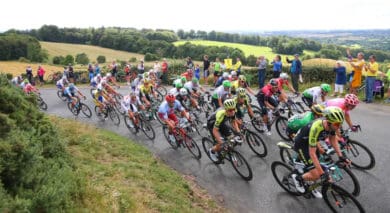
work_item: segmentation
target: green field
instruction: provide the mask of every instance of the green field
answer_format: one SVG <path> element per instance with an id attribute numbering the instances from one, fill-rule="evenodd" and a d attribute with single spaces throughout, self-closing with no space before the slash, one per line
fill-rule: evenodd
<path id="1" fill-rule="evenodd" d="M 189 42 L 196 45 L 213 46 L 224 46 L 241 49 L 244 53 L 247 58 L 249 55 L 253 55 L 257 56 L 264 55 L 268 60 L 272 60 L 277 54 L 277 53 L 272 52 L 272 49 L 268 47 L 262 46 L 249 45 L 243 44 L 224 42 L 213 41 L 203 40 L 191 40 L 187 41 L 180 41 L 174 42 L 174 45 L 177 46 L 181 45 L 187 42 Z M 313 55 L 315 53 L 312 51 L 304 51 L 305 54 Z M 292 58 L 292 55 L 287 55 L 279 54 L 284 58 L 287 56 L 291 58 Z"/>

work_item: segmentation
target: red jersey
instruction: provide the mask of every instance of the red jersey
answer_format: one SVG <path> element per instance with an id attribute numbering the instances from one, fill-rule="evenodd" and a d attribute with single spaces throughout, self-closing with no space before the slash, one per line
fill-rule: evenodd
<path id="1" fill-rule="evenodd" d="M 278 90 L 281 91 L 283 90 L 283 85 L 289 86 L 289 84 L 288 80 L 285 80 L 281 78 L 277 78 L 276 80 L 278 84 Z"/>
<path id="2" fill-rule="evenodd" d="M 264 96 L 269 97 L 271 97 L 274 93 L 272 90 L 272 85 L 268 84 L 266 85 L 261 89 L 261 93 L 265 94 L 264 95 Z"/>

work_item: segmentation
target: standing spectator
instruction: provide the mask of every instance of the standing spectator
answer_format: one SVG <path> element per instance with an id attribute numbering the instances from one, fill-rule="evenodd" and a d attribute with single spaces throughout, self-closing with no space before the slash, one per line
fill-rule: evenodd
<path id="1" fill-rule="evenodd" d="M 38 69 L 37 74 L 39 78 L 40 84 L 41 87 L 44 83 L 44 77 L 45 71 L 41 65 L 38 65 Z"/>
<path id="2" fill-rule="evenodd" d="M 349 52 L 349 49 L 347 49 L 347 54 L 349 55 L 349 59 L 348 60 L 351 65 L 353 69 L 353 75 L 350 88 L 350 93 L 357 94 L 357 88 L 361 86 L 362 69 L 363 69 L 365 63 L 364 58 L 364 54 L 361 52 L 360 51 L 357 55 L 357 59 L 352 59 L 352 58 Z"/>
<path id="3" fill-rule="evenodd" d="M 64 68 L 63 73 L 63 78 L 65 75 L 66 79 L 69 79 L 69 72 L 67 66 L 62 67 Z"/>
<path id="4" fill-rule="evenodd" d="M 157 78 L 160 78 L 161 65 L 160 65 L 159 61 L 155 61 L 153 68 L 154 73 L 156 74 Z"/>
<path id="5" fill-rule="evenodd" d="M 199 82 L 200 76 L 200 69 L 199 64 L 196 64 L 195 67 L 195 76 L 198 80 Z"/>
<path id="6" fill-rule="evenodd" d="M 111 65 L 111 73 L 114 78 L 115 79 L 116 79 L 118 71 L 118 65 L 117 65 L 115 60 L 114 60 Z"/>
<path id="7" fill-rule="evenodd" d="M 33 73 L 31 72 L 33 72 L 31 67 L 29 64 L 26 69 L 26 72 L 27 78 L 30 84 L 31 82 L 32 84 Z"/>
<path id="8" fill-rule="evenodd" d="M 187 59 L 185 66 L 187 69 L 193 69 L 194 67 L 194 65 L 192 61 L 191 57 L 188 56 Z"/>
<path id="9" fill-rule="evenodd" d="M 364 67 L 367 72 L 365 83 L 365 93 L 366 97 L 364 100 L 364 102 L 368 103 L 372 103 L 373 101 L 373 93 L 375 81 L 379 68 L 378 64 L 376 61 L 376 57 L 375 55 L 371 55 L 370 57 L 369 55 L 369 63 L 366 65 Z"/>
<path id="10" fill-rule="evenodd" d="M 233 65 L 233 70 L 237 72 L 237 76 L 238 76 L 242 73 L 241 72 L 242 63 L 239 57 L 237 57 L 236 60 L 236 62 L 234 66 Z"/>
<path id="11" fill-rule="evenodd" d="M 213 64 L 214 72 L 213 76 L 214 74 L 214 80 L 213 85 L 215 86 L 216 83 L 219 77 L 220 75 L 221 77 L 221 66 L 220 59 L 217 57 L 215 62 Z"/>
<path id="12" fill-rule="evenodd" d="M 164 58 L 163 61 L 161 68 L 162 72 L 162 76 L 161 77 L 162 81 L 164 84 L 168 84 L 168 64 L 166 58 Z"/>
<path id="13" fill-rule="evenodd" d="M 92 80 L 94 77 L 94 71 L 93 67 L 91 63 L 89 63 L 88 68 L 88 70 L 90 82 L 92 82 Z"/>
<path id="14" fill-rule="evenodd" d="M 291 63 L 291 67 L 290 69 L 292 77 L 292 81 L 293 87 L 296 92 L 299 92 L 299 86 L 298 81 L 301 81 L 302 83 L 302 64 L 300 60 L 299 59 L 299 55 L 297 54 L 294 55 L 294 60 L 289 60 L 287 56 L 286 61 L 289 63 Z"/>
<path id="15" fill-rule="evenodd" d="M 273 78 L 279 78 L 280 74 L 282 71 L 282 64 L 281 57 L 280 55 L 276 55 L 276 56 L 272 62 L 271 63 L 273 66 Z"/>
<path id="16" fill-rule="evenodd" d="M 101 74 L 101 72 L 100 67 L 98 63 L 96 63 L 95 66 L 95 76 L 98 76 L 96 75 Z"/>
<path id="17" fill-rule="evenodd" d="M 334 92 L 332 95 L 332 97 L 334 97 L 338 96 L 339 98 L 342 96 L 343 92 L 344 86 L 346 83 L 346 67 L 342 65 L 342 62 L 337 60 L 336 65 L 334 68 L 334 72 L 336 73 L 335 88 Z"/>
<path id="18" fill-rule="evenodd" d="M 75 76 L 72 64 L 69 64 L 68 67 L 68 75 L 69 79 L 68 79 L 70 83 L 74 83 L 75 79 L 74 80 Z"/>
<path id="19" fill-rule="evenodd" d="M 130 86 L 130 76 L 131 66 L 128 62 L 128 65 L 127 63 L 124 69 L 125 75 L 126 77 L 125 78 L 128 86 L 129 84 Z"/>
<path id="20" fill-rule="evenodd" d="M 259 89 L 263 88 L 264 87 L 266 74 L 267 61 L 266 61 L 264 56 L 259 56 L 258 61 L 257 59 L 256 63 L 258 66 L 258 79 Z"/>
<path id="21" fill-rule="evenodd" d="M 143 58 L 142 60 L 141 58 L 140 62 L 137 67 L 138 73 L 139 74 L 143 74 L 145 70 Z"/>
<path id="22" fill-rule="evenodd" d="M 203 73 L 204 83 L 206 86 L 207 82 L 207 79 L 209 75 L 209 71 L 210 63 L 208 55 L 204 55 L 203 60 Z"/>

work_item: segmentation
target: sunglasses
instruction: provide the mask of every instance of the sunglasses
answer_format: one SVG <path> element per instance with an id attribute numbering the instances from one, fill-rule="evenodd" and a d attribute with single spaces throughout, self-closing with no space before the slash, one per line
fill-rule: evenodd
<path id="1" fill-rule="evenodd" d="M 235 112 L 235 109 L 228 109 L 227 112 L 232 113 L 230 112 Z"/>

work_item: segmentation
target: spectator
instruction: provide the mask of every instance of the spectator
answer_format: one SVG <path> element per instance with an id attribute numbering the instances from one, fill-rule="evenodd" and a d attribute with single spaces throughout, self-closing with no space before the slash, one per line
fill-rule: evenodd
<path id="1" fill-rule="evenodd" d="M 221 70 L 221 66 L 220 59 L 217 57 L 215 62 L 213 64 L 214 72 L 213 76 L 214 74 L 214 79 L 213 83 L 214 87 L 219 77 L 222 75 Z"/>
<path id="2" fill-rule="evenodd" d="M 367 72 L 366 78 L 365 81 L 365 93 L 366 97 L 363 101 L 367 103 L 372 103 L 374 86 L 376 77 L 378 72 L 379 67 L 377 62 L 376 61 L 376 57 L 375 55 L 371 55 L 370 57 L 369 55 L 369 62 L 366 66 L 365 64 L 364 67 Z"/>
<path id="3" fill-rule="evenodd" d="M 140 62 L 137 67 L 138 73 L 139 74 L 143 74 L 145 70 L 144 63 L 144 62 L 141 58 Z"/>
<path id="4" fill-rule="evenodd" d="M 96 63 L 95 66 L 95 72 L 94 73 L 96 77 L 98 74 L 102 74 L 101 73 L 100 67 L 98 63 Z"/>
<path id="5" fill-rule="evenodd" d="M 155 61 L 154 65 L 153 66 L 153 70 L 157 77 L 158 78 L 160 78 L 161 66 L 159 62 L 160 61 Z"/>
<path id="6" fill-rule="evenodd" d="M 276 56 L 271 64 L 273 64 L 273 78 L 279 78 L 280 74 L 282 71 L 282 64 L 281 57 L 280 55 L 276 55 Z"/>
<path id="7" fill-rule="evenodd" d="M 388 90 L 387 93 L 387 100 L 386 98 L 385 103 L 390 103 L 390 65 L 388 65 L 388 69 L 389 68 L 386 75 L 387 76 L 387 80 L 389 84 Z"/>
<path id="8" fill-rule="evenodd" d="M 266 73 L 267 61 L 266 61 L 264 56 L 259 56 L 258 61 L 257 59 L 256 63 L 258 66 L 258 80 L 259 88 L 260 90 L 263 86 L 264 88 Z"/>
<path id="9" fill-rule="evenodd" d="M 299 55 L 297 54 L 295 54 L 293 60 L 289 60 L 287 56 L 286 59 L 286 61 L 289 63 L 291 63 L 290 72 L 291 70 L 292 81 L 293 87 L 296 92 L 299 92 L 299 86 L 298 81 L 301 81 L 302 83 L 302 64 L 300 60 L 299 59 Z"/>
<path id="10" fill-rule="evenodd" d="M 32 74 L 32 69 L 30 65 L 28 65 L 26 69 L 26 72 L 27 78 L 30 84 L 31 82 L 32 84 L 33 72 Z"/>
<path id="11" fill-rule="evenodd" d="M 125 68 L 124 68 L 126 83 L 127 81 L 127 85 L 130 85 L 130 76 L 131 66 L 130 64 L 126 64 Z"/>
<path id="12" fill-rule="evenodd" d="M 114 78 L 115 79 L 116 79 L 118 71 L 118 67 L 115 60 L 114 60 L 111 65 L 111 73 Z"/>
<path id="13" fill-rule="evenodd" d="M 74 83 L 75 79 L 74 80 L 75 76 L 72 64 L 69 64 L 68 67 L 68 73 L 69 79 L 68 79 L 70 83 Z"/>
<path id="14" fill-rule="evenodd" d="M 45 71 L 41 65 L 38 65 L 38 69 L 37 74 L 39 78 L 40 84 L 41 87 L 44 83 L 44 77 Z"/>
<path id="15" fill-rule="evenodd" d="M 236 60 L 236 62 L 234 66 L 233 65 L 233 70 L 237 72 L 237 76 L 239 76 L 241 73 L 241 69 L 242 65 L 241 61 L 239 57 L 237 57 Z"/>
<path id="16" fill-rule="evenodd" d="M 350 88 L 350 93 L 357 94 L 357 88 L 361 86 L 361 84 L 362 70 L 365 63 L 364 58 L 364 54 L 361 52 L 360 51 L 357 55 L 357 59 L 355 59 L 349 58 L 348 60 L 351 65 L 353 69 L 353 75 Z M 349 53 L 348 51 L 347 53 Z"/>
<path id="17" fill-rule="evenodd" d="M 195 67 L 195 79 L 196 77 L 199 81 L 200 77 L 200 69 L 199 64 L 196 64 Z"/>
<path id="18" fill-rule="evenodd" d="M 163 62 L 161 67 L 162 73 L 162 74 L 161 78 L 164 84 L 168 84 L 168 64 L 166 59 L 164 57 Z"/>
<path id="19" fill-rule="evenodd" d="M 187 60 L 185 65 L 187 69 L 193 69 L 194 67 L 194 65 L 192 61 L 191 56 L 190 58 L 188 55 Z"/>
<path id="20" fill-rule="evenodd" d="M 65 78 L 68 79 L 69 79 L 69 74 L 68 67 L 66 66 L 62 67 L 64 68 L 63 72 L 63 76 L 67 77 Z"/>
<path id="21" fill-rule="evenodd" d="M 346 67 L 344 66 L 343 65 L 341 61 L 337 61 L 334 70 L 335 74 L 336 72 L 335 88 L 334 92 L 332 95 L 332 97 L 337 97 L 335 96 L 341 97 L 343 93 L 344 86 L 346 83 Z"/>
<path id="22" fill-rule="evenodd" d="M 207 82 L 207 79 L 209 75 L 209 71 L 210 63 L 208 55 L 204 55 L 203 60 L 203 73 L 204 83 L 206 86 Z"/>
<path id="23" fill-rule="evenodd" d="M 90 82 L 92 82 L 92 80 L 94 77 L 94 71 L 93 67 L 91 63 L 89 63 L 88 68 L 88 70 Z"/>

